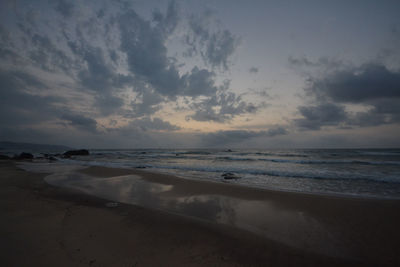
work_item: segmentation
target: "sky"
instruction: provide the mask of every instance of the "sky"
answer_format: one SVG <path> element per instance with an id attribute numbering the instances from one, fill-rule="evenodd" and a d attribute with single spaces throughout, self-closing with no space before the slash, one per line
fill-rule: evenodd
<path id="1" fill-rule="evenodd" d="M 56 144 L 74 147 L 97 148 L 354 148 L 400 147 L 400 1 L 341 1 L 238 1 L 232 0 L 206 1 L 169 1 L 155 0 L 147 1 L 101 0 L 97 1 L 3 0 L 0 4 L 0 140 L 5 141 Z"/>

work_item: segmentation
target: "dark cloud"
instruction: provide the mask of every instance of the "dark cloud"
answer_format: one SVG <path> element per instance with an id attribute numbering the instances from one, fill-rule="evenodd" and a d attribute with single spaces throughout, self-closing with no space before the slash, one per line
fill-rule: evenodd
<path id="1" fill-rule="evenodd" d="M 317 63 L 313 62 L 307 58 L 305 57 L 298 57 L 289 56 L 288 60 L 289 64 L 295 67 L 301 67 L 308 66 L 306 67 L 312 66 L 312 67 L 320 65 Z"/>
<path id="2" fill-rule="evenodd" d="M 400 98 L 394 98 L 390 99 L 386 98 L 381 99 L 373 100 L 372 106 L 368 111 L 362 112 L 358 112 L 352 115 L 349 120 L 348 124 L 352 125 L 365 126 L 377 126 L 383 124 L 387 124 L 400 123 L 400 104 L 399 106 Z"/>
<path id="3" fill-rule="evenodd" d="M 114 74 L 106 64 L 102 50 L 99 48 L 89 48 L 85 49 L 81 49 L 84 51 L 80 51 L 82 58 L 86 63 L 88 68 L 81 70 L 78 74 L 78 76 L 82 85 L 89 89 L 99 92 L 109 90 L 109 88 L 115 86 Z"/>
<path id="4" fill-rule="evenodd" d="M 346 127 L 359 126 L 364 127 L 364 126 L 368 127 L 369 126 L 377 126 L 386 123 L 386 116 L 383 114 L 374 112 L 374 110 L 369 110 L 371 111 L 363 112 L 359 112 L 355 113 L 352 117 L 347 118 L 346 122 L 349 126 Z"/>
<path id="5" fill-rule="evenodd" d="M 248 90 L 248 94 L 252 94 L 257 96 L 259 98 L 263 98 L 267 99 L 272 100 L 278 97 L 277 95 L 271 95 L 269 91 L 271 91 L 271 88 L 267 88 L 259 89 L 249 88 Z M 267 104 L 265 103 L 265 105 L 269 105 Z"/>
<path id="6" fill-rule="evenodd" d="M 285 127 L 277 125 L 277 126 L 272 127 L 267 130 L 265 135 L 268 137 L 272 137 L 280 135 L 284 135 L 288 134 L 288 130 Z"/>
<path id="7" fill-rule="evenodd" d="M 344 64 L 341 60 L 324 57 L 321 57 L 316 60 L 315 61 L 311 60 L 304 56 L 300 57 L 297 57 L 289 56 L 288 61 L 290 66 L 296 69 L 300 69 L 300 70 L 304 71 L 305 68 L 317 68 L 325 70 L 330 70 L 330 71 L 341 68 Z"/>
<path id="8" fill-rule="evenodd" d="M 106 116 L 108 115 L 121 113 L 121 108 L 124 104 L 124 102 L 123 98 L 116 96 L 115 96 L 110 93 L 102 93 L 104 94 L 99 94 L 95 96 L 95 102 L 101 114 Z"/>
<path id="9" fill-rule="evenodd" d="M 19 55 L 10 49 L 4 48 L 0 48 L 0 58 L 3 60 L 9 62 L 11 62 L 16 65 L 20 58 Z"/>
<path id="10" fill-rule="evenodd" d="M 139 119 L 132 122 L 131 125 L 139 128 L 143 131 L 175 131 L 180 129 L 181 128 L 177 126 L 170 123 L 159 118 L 154 118 L 152 119 L 147 117 L 145 118 Z"/>
<path id="11" fill-rule="evenodd" d="M 99 47 L 95 47 L 89 44 L 78 45 L 71 42 L 68 42 L 74 54 L 79 57 L 80 61 L 82 62 L 77 73 L 77 79 L 85 88 L 101 93 L 109 93 L 115 89 L 119 89 L 133 82 L 133 76 L 118 73 L 112 65 L 106 59 L 104 51 Z"/>
<path id="12" fill-rule="evenodd" d="M 153 13 L 153 21 L 157 22 L 158 25 L 157 25 L 159 29 L 163 32 L 168 35 L 172 33 L 174 33 L 173 32 L 177 26 L 180 19 L 178 10 L 178 6 L 176 2 L 174 1 L 170 1 L 168 5 L 167 10 L 165 15 L 161 12 L 159 10 L 155 10 Z"/>
<path id="13" fill-rule="evenodd" d="M 384 65 L 377 63 L 369 63 L 361 66 L 331 72 L 321 77 L 309 77 L 308 81 L 308 85 L 305 89 L 308 96 L 313 98 L 317 105 L 307 106 L 302 106 L 298 108 L 299 113 L 304 117 L 294 121 L 298 127 L 308 129 L 319 129 L 323 126 L 339 126 L 343 127 L 362 126 L 375 126 L 385 124 L 399 123 L 400 113 L 399 102 L 400 104 L 400 72 L 390 70 Z M 343 104 L 351 105 L 355 104 L 363 106 L 366 111 L 358 112 L 354 112 L 346 111 Z"/>
<path id="14" fill-rule="evenodd" d="M 187 96 L 195 98 L 199 96 L 207 96 L 205 100 L 190 106 L 196 112 L 190 118 L 203 121 L 208 120 L 222 122 L 226 121 L 237 115 L 249 112 L 255 112 L 257 108 L 253 105 L 247 103 L 233 93 L 226 93 L 222 91 L 227 89 L 225 85 L 219 86 L 215 86 L 215 73 L 211 71 L 194 67 L 190 72 L 180 76 L 174 62 L 169 60 L 167 56 L 167 50 L 165 46 L 165 34 L 157 27 L 152 27 L 150 23 L 144 20 L 133 11 L 129 11 L 119 18 L 119 25 L 121 32 L 121 49 L 126 53 L 130 70 L 133 73 L 151 86 L 151 88 L 147 87 L 147 93 L 140 89 L 139 96 L 143 100 L 138 104 L 135 100 L 134 108 L 138 116 L 145 115 L 146 111 L 148 116 L 159 109 L 158 104 L 163 100 L 162 96 L 172 99 L 178 96 Z M 224 38 L 231 35 L 226 32 L 220 37 L 215 34 L 211 34 L 210 39 L 215 40 L 208 42 L 209 59 L 215 61 L 222 60 L 215 65 L 227 64 L 227 55 L 218 59 L 222 53 L 218 53 L 219 46 L 218 42 L 225 42 Z M 168 17 L 168 13 L 165 18 L 157 12 L 153 14 L 153 19 L 160 22 Z M 197 28 L 196 33 L 205 35 L 200 38 L 205 42 L 205 38 L 208 34 Z M 229 53 L 229 46 L 225 47 Z M 218 108 L 219 112 L 214 111 Z"/>
<path id="15" fill-rule="evenodd" d="M 168 141 L 168 136 L 170 133 L 173 137 L 181 135 L 175 131 L 181 128 L 159 118 L 144 117 L 144 118 L 134 120 L 124 126 L 116 128 L 110 128 L 106 129 L 107 135 L 115 138 L 112 140 L 108 140 L 108 144 L 115 144 L 111 147 L 159 147 L 171 146 L 165 142 Z M 172 142 L 176 145 L 178 143 L 185 143 L 187 137 L 183 136 L 177 138 Z"/>
<path id="16" fill-rule="evenodd" d="M 259 107 L 251 103 L 248 103 L 242 100 L 241 96 L 236 96 L 235 94 L 221 89 L 213 96 L 209 98 L 203 100 L 197 103 L 193 103 L 191 108 L 195 110 L 195 113 L 192 115 L 187 117 L 187 119 L 191 119 L 199 121 L 212 121 L 222 123 L 228 121 L 232 119 L 236 116 L 248 113 L 255 113 Z"/>
<path id="17" fill-rule="evenodd" d="M 28 56 L 33 62 L 42 69 L 46 71 L 54 71 L 61 70 L 65 73 L 70 74 L 72 69 L 75 68 L 73 60 L 69 57 L 68 57 L 64 51 L 58 48 L 48 36 L 44 36 L 40 34 L 36 33 L 31 35 L 30 41 L 32 46 Z"/>
<path id="18" fill-rule="evenodd" d="M 251 67 L 249 70 L 249 72 L 254 74 L 259 72 L 259 69 L 256 67 Z"/>
<path id="19" fill-rule="evenodd" d="M 10 40 L 10 32 L 1 25 L 0 26 L 0 40 L 2 44 L 2 45 L 9 44 Z"/>
<path id="20" fill-rule="evenodd" d="M 131 9 L 119 17 L 118 21 L 121 34 L 121 50 L 125 52 L 127 56 L 127 60 L 130 71 L 137 75 L 152 85 L 155 90 L 162 95 L 171 96 L 177 95 L 183 86 L 177 68 L 168 60 L 167 53 L 167 49 L 165 46 L 165 35 L 157 28 L 152 28 L 150 22 L 143 19 Z"/>
<path id="21" fill-rule="evenodd" d="M 207 96 L 215 94 L 218 90 L 214 83 L 214 79 L 215 73 L 204 69 L 199 69 L 198 67 L 194 67 L 190 73 L 185 74 L 182 78 L 185 82 L 184 93 L 182 93 L 186 96 L 190 96 L 194 97 L 198 96 L 203 95 Z"/>
<path id="22" fill-rule="evenodd" d="M 280 126 L 275 126 L 277 127 L 273 127 L 266 131 L 256 131 L 236 130 L 220 131 L 212 133 L 205 134 L 202 137 L 203 144 L 206 146 L 224 146 L 229 144 L 232 145 L 236 145 L 241 142 L 248 141 L 251 139 L 259 137 L 272 137 L 280 135 L 285 135 L 288 133 L 286 129 Z"/>
<path id="23" fill-rule="evenodd" d="M 121 74 L 117 73 L 106 60 L 102 49 L 98 47 L 92 47 L 88 45 L 82 47 L 74 46 L 74 53 L 80 56 L 81 60 L 86 63 L 79 70 L 76 77 L 78 82 L 85 88 L 96 93 L 95 98 L 97 107 L 103 115 L 108 115 L 116 113 L 120 110 L 124 103 L 123 99 L 116 95 L 119 91 L 132 83 L 134 78 L 129 75 Z"/>
<path id="24" fill-rule="evenodd" d="M 58 0 L 58 2 L 55 8 L 56 10 L 57 11 L 66 18 L 68 18 L 72 16 L 73 12 L 74 6 L 71 2 L 71 1 L 62 0 Z"/>
<path id="25" fill-rule="evenodd" d="M 29 125 L 54 118 L 54 114 L 57 110 L 55 104 L 60 104 L 64 101 L 61 97 L 47 96 L 36 94 L 29 91 L 37 90 L 41 91 L 47 88 L 47 86 L 33 76 L 25 72 L 3 70 L 0 68 L 0 128 L 13 125 L 18 126 L 25 124 Z"/>
<path id="26" fill-rule="evenodd" d="M 83 115 L 77 114 L 63 114 L 61 117 L 62 120 L 66 121 L 69 125 L 77 128 L 80 129 L 91 132 L 96 132 L 97 125 L 97 121 L 91 118 L 89 118 Z"/>
<path id="27" fill-rule="evenodd" d="M 322 126 L 328 126 L 337 125 L 347 120 L 347 115 L 345 111 L 343 106 L 341 106 L 331 103 L 322 103 L 315 106 L 300 106 L 298 109 L 303 118 L 299 119 L 295 119 L 294 122 L 297 126 L 303 129 L 307 129 L 316 130 L 320 129 Z"/>
<path id="28" fill-rule="evenodd" d="M 212 133 L 205 134 L 203 137 L 203 141 L 206 146 L 221 146 L 229 144 L 233 144 L 248 140 L 252 138 L 263 136 L 266 132 L 262 132 L 239 130 L 233 130 L 229 131 L 220 131 Z"/>
<path id="29" fill-rule="evenodd" d="M 132 108 L 132 112 L 129 112 L 129 117 L 140 117 L 153 114 L 157 111 L 161 109 L 161 104 L 164 100 L 164 98 L 159 94 L 158 93 L 148 89 L 146 90 L 142 90 L 138 95 L 131 103 Z"/>
<path id="30" fill-rule="evenodd" d="M 335 102 L 359 103 L 366 102 L 377 99 L 386 98 L 400 98 L 400 72 L 389 71 L 386 67 L 377 63 L 372 63 L 361 66 L 361 67 L 348 70 L 335 72 L 321 79 L 310 79 L 310 87 L 306 88 L 309 93 L 321 98 L 328 98 Z"/>
<path id="31" fill-rule="evenodd" d="M 110 8 L 110 14 L 105 13 L 103 6 L 98 11 L 94 10 L 92 15 L 76 23 L 75 27 L 68 27 L 64 20 L 60 20 L 62 27 L 60 36 L 48 35 L 40 28 L 32 28 L 22 22 L 18 24 L 20 29 L 29 40 L 31 44 L 30 49 L 26 51 L 33 64 L 43 70 L 65 74 L 74 80 L 86 90 L 94 96 L 94 103 L 102 115 L 123 114 L 137 117 L 154 114 L 160 107 L 161 103 L 173 100 L 180 96 L 195 98 L 202 96 L 207 97 L 202 105 L 190 105 L 196 114 L 194 117 L 204 119 L 208 116 L 200 116 L 205 106 L 232 110 L 233 104 L 228 104 L 221 95 L 221 88 L 225 89 L 224 85 L 220 86 L 215 84 L 215 73 L 206 69 L 202 69 L 196 66 L 189 72 L 181 75 L 176 64 L 177 59 L 167 56 L 166 41 L 176 28 L 180 19 L 177 3 L 170 1 L 165 14 L 158 10 L 154 11 L 152 21 L 145 19 L 136 13 L 129 5 L 125 5 L 120 9 Z M 195 31 L 207 48 L 203 54 L 208 58 L 212 65 L 223 65 L 227 68 L 227 58 L 232 52 L 233 35 L 227 31 L 221 31 L 213 32 L 207 28 L 207 33 L 202 34 L 200 29 Z M 253 112 L 255 107 L 241 99 L 232 102 L 238 102 L 238 107 L 233 110 L 232 116 L 224 115 L 222 120 L 212 116 L 214 120 L 224 121 L 236 114 L 241 114 L 246 111 Z M 131 88 L 136 95 L 136 99 L 131 103 L 132 110 L 125 110 L 124 104 L 129 104 L 121 98 L 121 94 L 127 87 Z M 57 6 L 57 10 L 68 15 L 73 8 L 66 2 L 60 1 Z M 16 53 L 12 50 L 4 50 L 3 57 L 12 57 Z M 2 36 L 8 40 L 7 31 L 2 30 Z M 229 97 L 239 98 L 230 92 Z M 101 9 L 103 14 L 99 16 Z"/>
<path id="32" fill-rule="evenodd" d="M 223 67 L 226 71 L 228 68 L 228 59 L 234 52 L 237 46 L 239 41 L 229 30 L 224 30 L 217 33 L 212 34 L 208 42 L 206 51 L 205 55 L 208 62 L 214 67 L 218 66 Z"/>
<path id="33" fill-rule="evenodd" d="M 191 56 L 199 54 L 205 62 L 213 67 L 217 67 L 226 70 L 229 68 L 229 59 L 234 53 L 241 40 L 228 30 L 222 30 L 220 29 L 212 30 L 210 24 L 210 16 L 207 12 L 204 16 L 198 16 L 192 15 L 189 19 L 189 24 L 190 32 L 185 37 L 185 41 L 190 47 L 184 55 Z"/>
<path id="34" fill-rule="evenodd" d="M 27 72 L 19 71 L 5 71 L 1 73 L 3 74 L 4 80 L 9 80 L 10 82 L 10 88 L 14 88 L 18 91 L 25 91 L 30 88 L 35 88 L 39 90 L 46 89 L 49 87 L 43 82 L 36 77 L 31 74 Z M 7 88 L 7 86 L 4 87 Z"/>
<path id="35" fill-rule="evenodd" d="M 229 82 L 218 82 L 214 68 L 226 69 L 239 41 L 230 31 L 211 27 L 200 21 L 197 29 L 193 20 L 190 29 L 190 34 L 196 41 L 196 46 L 207 67 L 193 66 L 191 70 L 186 71 L 176 57 L 170 55 L 167 46 L 181 21 L 187 19 L 181 12 L 175 1 L 170 2 L 165 11 L 154 10 L 150 19 L 138 14 L 129 3 L 112 2 L 106 1 L 96 5 L 86 2 L 70 2 L 61 0 L 40 10 L 35 6 L 20 6 L 21 14 L 15 17 L 15 21 L 3 19 L 0 28 L 0 95 L 2 129 L 17 127 L 31 130 L 33 126 L 43 125 L 43 134 L 66 132 L 70 129 L 81 130 L 72 132 L 88 136 L 99 136 L 108 131 L 114 136 L 120 133 L 133 133 L 174 131 L 180 128 L 153 116 L 168 104 L 184 99 L 186 109 L 193 113 L 189 118 L 194 120 L 224 122 L 231 120 L 238 115 L 256 112 L 259 107 L 230 91 Z M 121 118 L 125 123 L 132 124 L 123 131 L 109 130 L 107 125 L 98 125 L 99 118 L 109 121 Z M 183 27 L 179 30 L 189 30 Z"/>

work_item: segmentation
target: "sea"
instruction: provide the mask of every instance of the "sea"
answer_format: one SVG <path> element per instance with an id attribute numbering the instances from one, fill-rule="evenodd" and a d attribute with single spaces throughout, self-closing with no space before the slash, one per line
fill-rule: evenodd
<path id="1" fill-rule="evenodd" d="M 272 149 L 143 149 L 99 149 L 90 151 L 90 156 L 77 156 L 69 159 L 59 158 L 59 163 L 93 166 L 102 166 L 139 169 L 146 171 L 170 174 L 187 179 L 203 180 L 224 183 L 236 184 L 242 186 L 284 191 L 290 191 L 317 194 L 340 195 L 358 197 L 387 198 L 400 198 L 400 149 L 289 149 L 282 150 Z M 227 172 L 233 179 L 224 179 Z"/>
<path id="2" fill-rule="evenodd" d="M 75 190 L 104 199 L 106 208 L 114 208 L 123 203 L 185 216 L 213 223 L 231 226 L 258 234 L 272 240 L 303 249 L 336 257 L 350 257 L 350 250 L 347 245 L 354 241 L 354 236 L 338 227 L 332 227 L 329 220 L 321 220 L 318 213 L 313 213 L 304 205 L 282 205 L 279 196 L 275 198 L 253 198 L 247 194 L 242 195 L 218 194 L 213 190 L 208 191 L 213 183 L 199 191 L 175 184 L 156 182 L 141 178 L 140 174 L 130 174 L 100 179 L 78 171 L 88 166 L 100 166 L 137 169 L 154 173 L 164 173 L 190 179 L 232 184 L 243 187 L 251 187 L 281 191 L 289 191 L 310 194 L 342 196 L 358 199 L 400 199 L 400 149 L 293 149 L 289 150 L 253 149 L 233 149 L 229 150 L 207 149 L 126 149 L 120 150 L 98 149 L 90 151 L 90 156 L 77 156 L 69 158 L 58 157 L 57 161 L 50 162 L 39 153 L 34 153 L 36 157 L 32 162 L 20 162 L 16 165 L 25 170 L 49 174 L 43 179 L 50 184 Z M 230 177 L 236 179 L 225 179 L 228 172 Z"/>

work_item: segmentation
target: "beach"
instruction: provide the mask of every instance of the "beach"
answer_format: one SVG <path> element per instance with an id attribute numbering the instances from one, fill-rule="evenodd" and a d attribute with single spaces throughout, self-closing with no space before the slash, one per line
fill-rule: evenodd
<path id="1" fill-rule="evenodd" d="M 22 1 L 3 0 L 0 6 L 0 267 L 63 266 L 272 266 L 315 267 L 336 266 L 400 266 L 400 1 L 186 1 L 182 0 Z"/>
<path id="2" fill-rule="evenodd" d="M 400 263 L 400 251 L 397 245 L 400 235 L 398 227 L 400 223 L 400 201 L 392 199 L 362 198 L 275 191 L 221 183 L 184 179 L 169 175 L 130 169 L 117 169 L 102 167 L 83 167 L 68 174 L 81 177 L 77 184 L 87 181 L 99 186 L 91 186 L 86 192 L 75 187 L 60 187 L 48 184 L 44 179 L 48 174 L 28 172 L 19 168 L 12 161 L 1 161 L 0 166 L 1 220 L 0 224 L 1 244 L 0 265 L 5 266 L 267 266 L 337 266 L 374 265 L 395 266 Z M 138 205 L 130 203 L 131 197 L 124 202 L 88 194 L 93 189 L 104 185 L 102 181 L 131 181 L 131 185 L 158 185 L 150 190 L 153 203 L 157 200 L 169 200 L 160 204 Z M 219 207 L 217 216 L 210 214 L 210 209 L 221 204 L 196 206 L 196 203 L 224 202 L 232 212 L 230 217 Z M 171 200 L 183 200 L 178 207 L 174 201 L 175 209 L 171 211 Z M 112 197 L 114 193 L 106 190 L 104 194 Z"/>

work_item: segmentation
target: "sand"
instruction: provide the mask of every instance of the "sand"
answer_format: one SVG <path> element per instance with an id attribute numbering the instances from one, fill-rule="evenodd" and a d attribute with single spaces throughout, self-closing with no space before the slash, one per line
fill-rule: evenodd
<path id="1" fill-rule="evenodd" d="M 380 265 L 395 266 L 400 263 L 400 251 L 398 247 L 400 218 L 400 202 L 395 200 L 359 199 L 355 198 L 333 197 L 252 189 L 231 185 L 192 181 L 167 175 L 153 174 L 142 171 L 91 167 L 81 172 L 101 178 L 121 175 L 134 174 L 141 176 L 149 181 L 174 185 L 174 189 L 167 193 L 172 195 L 215 194 L 254 200 L 268 200 L 280 209 L 301 212 L 339 236 L 346 254 L 336 256 L 326 255 L 281 243 L 257 234 L 229 226 L 202 221 L 157 210 L 131 205 L 121 204 L 115 208 L 107 208 L 105 204 L 110 201 L 68 189 L 51 186 L 44 181 L 45 174 L 32 173 L 18 169 L 11 161 L 1 161 L 0 166 L 0 266 L 270 266 L 331 266 Z"/>

